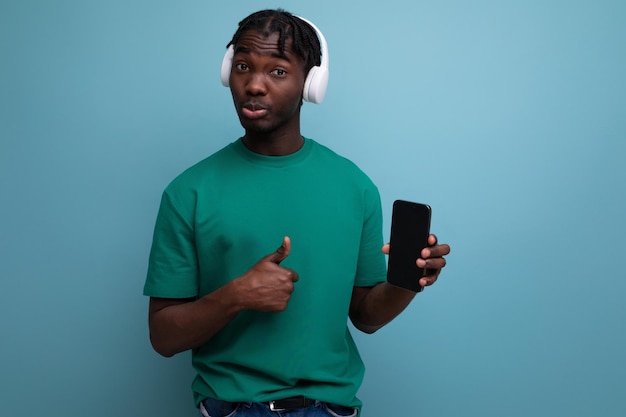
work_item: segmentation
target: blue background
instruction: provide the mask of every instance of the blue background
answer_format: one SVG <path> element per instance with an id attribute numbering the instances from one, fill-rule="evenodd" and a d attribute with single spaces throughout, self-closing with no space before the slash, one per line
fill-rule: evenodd
<path id="1" fill-rule="evenodd" d="M 0 4 L 0 365 L 0 414 L 4 416 L 195 416 L 189 388 L 192 376 L 188 353 L 164 360 L 150 349 L 147 328 L 147 299 L 141 295 L 155 215 L 163 188 L 179 172 L 242 134 L 227 90 L 220 85 L 218 74 L 225 46 L 241 18 L 260 8 L 282 6 L 315 22 L 329 39 L 332 79 L 323 105 L 304 104 L 302 131 L 359 164 L 380 187 L 388 230 L 392 200 L 402 198 L 429 203 L 433 208 L 433 231 L 454 248 L 440 281 L 421 295 L 397 320 L 373 336 L 355 335 L 368 369 L 360 395 L 366 404 L 362 416 L 626 416 L 626 314 L 624 268 L 626 198 L 626 3 L 617 0 L 545 1 L 366 1 L 216 2 L 21 0 Z"/>

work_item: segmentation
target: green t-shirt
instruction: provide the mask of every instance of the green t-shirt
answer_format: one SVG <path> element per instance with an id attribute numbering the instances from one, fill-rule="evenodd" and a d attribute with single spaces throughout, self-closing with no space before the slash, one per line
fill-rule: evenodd
<path id="1" fill-rule="evenodd" d="M 356 394 L 363 377 L 364 367 L 347 325 L 347 316 L 353 286 L 372 286 L 385 280 L 386 268 L 382 247 L 382 215 L 378 190 L 368 177 L 351 162 L 312 140 L 306 139 L 303 147 L 294 154 L 278 157 L 263 156 L 249 151 L 240 139 L 182 173 L 165 190 L 156 224 L 144 294 L 152 297 L 171 298 L 202 297 L 244 273 L 264 256 L 275 251 L 285 235 L 291 238 L 291 254 L 280 265 L 296 270 L 300 276 L 286 310 L 276 313 L 245 310 L 203 346 L 191 352 L 197 375 L 192 387 L 197 402 L 209 397 L 229 401 L 265 401 L 299 395 L 348 406 L 361 406 Z"/>

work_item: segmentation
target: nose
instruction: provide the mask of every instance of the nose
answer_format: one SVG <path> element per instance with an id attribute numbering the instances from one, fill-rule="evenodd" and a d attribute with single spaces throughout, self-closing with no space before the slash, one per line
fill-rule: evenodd
<path id="1" fill-rule="evenodd" d="M 264 73 L 256 73 L 251 73 L 247 83 L 246 84 L 246 92 L 249 94 L 254 96 L 259 95 L 265 95 L 267 92 L 267 87 Z"/>

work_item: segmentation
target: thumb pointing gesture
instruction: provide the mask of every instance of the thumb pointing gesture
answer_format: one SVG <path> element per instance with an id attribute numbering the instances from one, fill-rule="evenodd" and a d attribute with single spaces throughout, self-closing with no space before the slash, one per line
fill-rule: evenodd
<path id="1" fill-rule="evenodd" d="M 282 244 L 275 252 L 269 255 L 267 259 L 272 262 L 278 265 L 285 259 L 287 258 L 290 252 L 291 246 L 290 238 L 288 236 L 284 236 Z"/>
<path id="2" fill-rule="evenodd" d="M 298 281 L 297 271 L 278 265 L 290 255 L 291 243 L 289 237 L 284 237 L 282 244 L 276 251 L 265 256 L 243 275 L 232 281 L 240 289 L 239 293 L 240 299 L 239 304 L 245 309 L 250 309 L 260 311 L 273 312 L 282 311 L 287 308 L 288 303 L 294 290 L 294 282 Z"/>

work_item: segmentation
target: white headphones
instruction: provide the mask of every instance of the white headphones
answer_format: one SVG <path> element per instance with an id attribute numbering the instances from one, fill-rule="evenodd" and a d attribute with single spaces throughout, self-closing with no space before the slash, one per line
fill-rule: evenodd
<path id="1" fill-rule="evenodd" d="M 319 39 L 321 47 L 321 62 L 320 66 L 315 66 L 311 68 L 306 78 L 303 91 L 303 99 L 310 102 L 320 104 L 324 98 L 327 88 L 329 76 L 329 66 L 328 49 L 326 41 L 320 30 L 311 22 L 301 17 L 295 16 L 311 26 L 315 31 Z M 229 81 L 234 53 L 234 46 L 230 45 L 227 50 L 222 62 L 221 71 L 221 82 L 225 87 L 229 87 Z"/>

